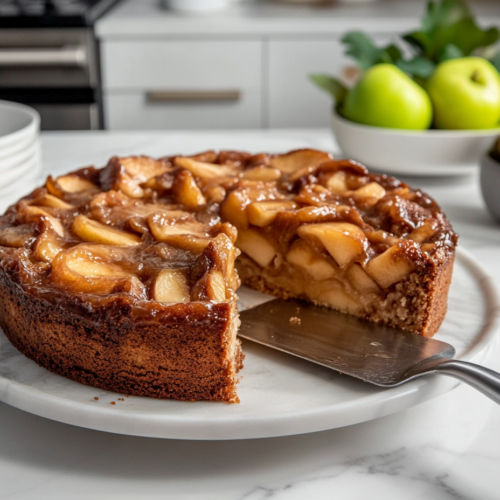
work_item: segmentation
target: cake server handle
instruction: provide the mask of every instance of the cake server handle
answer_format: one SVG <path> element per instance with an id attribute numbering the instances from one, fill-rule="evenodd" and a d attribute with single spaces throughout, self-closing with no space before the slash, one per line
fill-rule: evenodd
<path id="1" fill-rule="evenodd" d="M 428 374 L 441 373 L 455 378 L 468 384 L 482 393 L 498 404 L 500 404 L 500 374 L 490 369 L 473 363 L 451 359 L 451 360 L 440 361 L 431 364 L 425 363 L 417 367 L 408 374 L 409 378 L 413 378 Z"/>

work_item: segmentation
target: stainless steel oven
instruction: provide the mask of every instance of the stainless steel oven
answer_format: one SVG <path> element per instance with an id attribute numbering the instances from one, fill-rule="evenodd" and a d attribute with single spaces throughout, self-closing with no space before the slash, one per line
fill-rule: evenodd
<path id="1" fill-rule="evenodd" d="M 43 130 L 77 130 L 102 128 L 102 108 L 98 46 L 94 36 L 93 22 L 117 0 L 0 0 L 0 98 L 27 104 L 37 109 L 41 114 Z"/>

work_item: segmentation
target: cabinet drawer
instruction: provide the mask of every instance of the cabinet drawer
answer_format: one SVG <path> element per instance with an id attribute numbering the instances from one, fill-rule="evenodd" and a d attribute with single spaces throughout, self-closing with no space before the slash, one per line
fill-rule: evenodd
<path id="1" fill-rule="evenodd" d="M 261 88 L 261 42 L 257 40 L 253 41 L 232 40 L 160 41 L 152 41 L 115 41 L 103 42 L 102 49 L 103 85 L 105 89 L 183 90 L 189 89 L 204 90 L 240 90 Z"/>
<path id="2" fill-rule="evenodd" d="M 149 100 L 145 92 L 122 93 L 114 91 L 105 92 L 104 99 L 105 126 L 111 130 L 128 130 L 181 129 L 220 129 L 243 128 L 261 128 L 261 98 L 260 89 L 241 91 L 239 100 L 235 101 L 231 100 L 223 101 L 212 100 L 192 101 Z"/>

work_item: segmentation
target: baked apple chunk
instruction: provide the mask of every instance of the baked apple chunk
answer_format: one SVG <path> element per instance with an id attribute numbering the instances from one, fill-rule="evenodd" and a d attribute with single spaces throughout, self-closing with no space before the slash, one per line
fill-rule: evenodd
<path id="1" fill-rule="evenodd" d="M 196 155 L 153 158 L 145 156 L 113 157 L 102 170 L 90 166 L 56 178 L 49 177 L 44 185 L 8 209 L 0 219 L 0 325 L 16 348 L 45 368 L 85 384 L 126 394 L 191 401 L 203 400 L 237 402 L 237 373 L 242 367 L 243 356 L 237 333 L 239 322 L 235 295 L 240 284 L 283 298 L 299 298 L 373 321 L 424 335 L 434 335 L 444 317 L 457 237 L 437 204 L 424 193 L 388 176 L 371 174 L 360 164 L 347 160 L 334 160 L 329 153 L 306 148 L 281 154 L 206 151 Z"/>

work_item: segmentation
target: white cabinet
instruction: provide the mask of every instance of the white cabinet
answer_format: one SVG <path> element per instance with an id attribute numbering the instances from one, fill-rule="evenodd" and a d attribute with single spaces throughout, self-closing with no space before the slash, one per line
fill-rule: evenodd
<path id="1" fill-rule="evenodd" d="M 202 129 L 320 127 L 329 126 L 332 103 L 331 97 L 316 87 L 309 79 L 311 73 L 327 73 L 339 76 L 345 67 L 354 65 L 353 61 L 344 56 L 344 47 L 340 41 L 340 32 L 330 35 L 294 35 L 278 36 L 248 35 L 244 38 L 216 38 L 207 35 L 182 39 L 157 37 L 103 39 L 101 45 L 104 113 L 106 127 L 113 130 L 138 129 Z M 378 43 L 386 43 L 391 36 L 378 33 L 375 37 Z"/>
<path id="2" fill-rule="evenodd" d="M 332 105 L 332 100 L 327 94 L 316 87 L 309 79 L 309 75 L 313 73 L 326 73 L 334 75 L 339 75 L 344 67 L 351 63 L 343 55 L 344 49 L 338 39 L 323 39 L 313 40 L 278 40 L 269 42 L 269 91 L 268 122 L 270 128 L 307 127 L 324 127 L 329 126 L 330 112 Z"/>
<path id="3" fill-rule="evenodd" d="M 105 122 L 109 129 L 185 129 L 206 128 L 258 128 L 262 126 L 262 44 L 260 40 L 186 40 L 182 41 L 162 40 L 150 40 L 128 41 L 103 41 L 102 50 Z"/>

